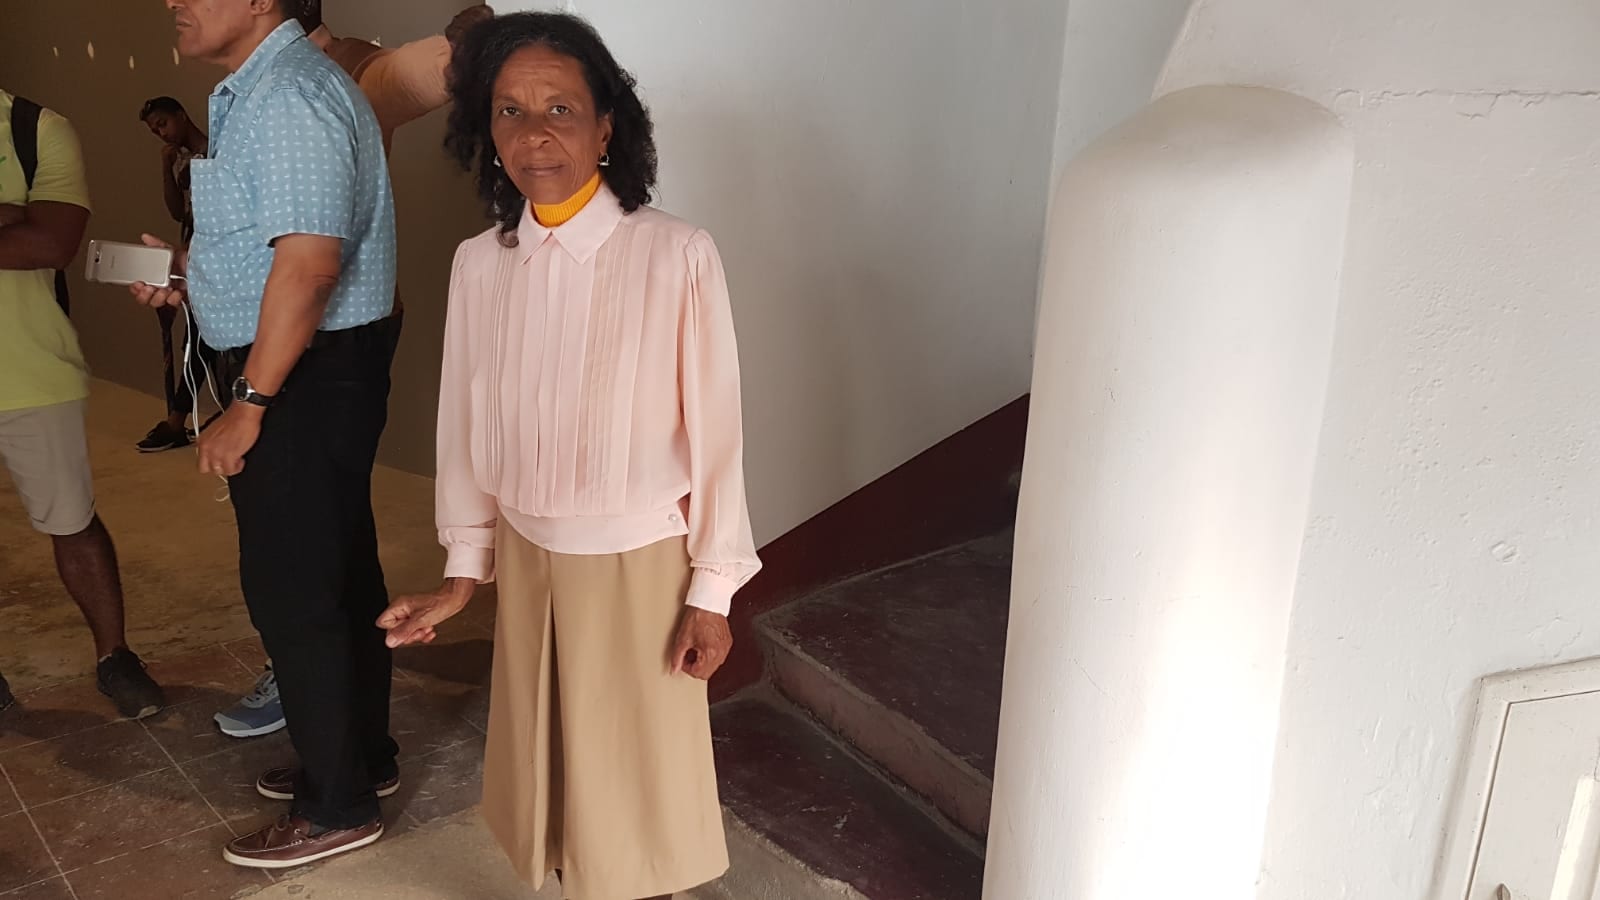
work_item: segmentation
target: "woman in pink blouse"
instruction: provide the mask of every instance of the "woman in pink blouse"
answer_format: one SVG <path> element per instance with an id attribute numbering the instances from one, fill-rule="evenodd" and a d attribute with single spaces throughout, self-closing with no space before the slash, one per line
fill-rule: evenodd
<path id="1" fill-rule="evenodd" d="M 488 824 L 524 879 L 536 886 L 555 870 L 568 897 L 601 900 L 665 897 L 717 878 L 728 866 L 714 769 L 705 682 L 725 660 L 732 643 L 726 619 L 732 595 L 758 571 L 744 493 L 738 365 L 729 297 L 716 247 L 707 233 L 649 206 L 657 165 L 651 122 L 628 76 L 587 23 L 568 15 L 528 13 L 500 17 L 476 27 L 455 56 L 449 149 L 476 177 L 496 226 L 461 245 L 455 260 L 446 326 L 438 434 L 437 521 L 448 555 L 444 585 L 431 593 L 398 598 L 380 622 L 394 646 L 433 640 L 435 625 L 464 608 L 478 584 L 498 579 L 499 601 L 484 804 Z"/>

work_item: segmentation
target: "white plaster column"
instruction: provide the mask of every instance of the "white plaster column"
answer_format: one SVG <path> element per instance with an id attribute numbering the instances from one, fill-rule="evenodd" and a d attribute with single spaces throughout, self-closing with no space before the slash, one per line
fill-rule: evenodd
<path id="1" fill-rule="evenodd" d="M 1244 900 L 1255 895 L 1276 739 L 1286 640 L 1328 376 L 1353 169 L 1352 144 L 1334 116 L 1308 100 L 1268 89 L 1204 86 L 1165 96 L 1078 156 L 1063 174 L 1047 239 L 1028 443 L 1019 516 L 999 748 L 985 887 L 987 900 Z"/>

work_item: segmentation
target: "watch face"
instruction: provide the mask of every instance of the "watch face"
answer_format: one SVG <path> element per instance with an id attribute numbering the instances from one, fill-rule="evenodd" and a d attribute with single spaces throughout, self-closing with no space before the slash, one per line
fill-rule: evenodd
<path id="1" fill-rule="evenodd" d="M 248 381 L 244 377 L 239 377 L 234 382 L 232 388 L 233 396 L 236 401 L 243 402 L 247 401 L 251 392 L 251 388 Z"/>

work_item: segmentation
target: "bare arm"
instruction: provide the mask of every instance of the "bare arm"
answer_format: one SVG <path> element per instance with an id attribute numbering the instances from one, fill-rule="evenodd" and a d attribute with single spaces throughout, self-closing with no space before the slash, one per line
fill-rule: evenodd
<path id="1" fill-rule="evenodd" d="M 73 204 L 49 201 L 36 201 L 28 204 L 21 222 L 0 228 L 0 270 L 25 271 L 44 269 L 63 269 L 69 266 L 81 245 L 90 216 L 89 210 Z"/>
<path id="2" fill-rule="evenodd" d="M 342 239 L 291 233 L 275 241 L 274 262 L 265 287 L 256 337 L 243 374 L 260 394 L 276 397 L 317 331 L 342 271 Z M 219 420 L 202 434 L 199 443 L 199 471 L 230 477 L 243 471 L 246 456 L 258 440 L 266 410 L 252 403 L 234 402 Z"/>
<path id="3" fill-rule="evenodd" d="M 274 262 L 266 284 L 255 341 L 243 373 L 260 393 L 270 396 L 277 394 L 317 331 L 340 277 L 342 266 L 342 239 L 294 233 L 280 238 L 274 244 Z"/>
<path id="4" fill-rule="evenodd" d="M 474 26 L 495 16 L 494 12 L 487 4 L 477 4 L 463 10 L 454 17 L 443 35 L 422 39 L 376 55 L 361 74 L 360 85 L 371 103 L 386 134 L 392 134 L 397 128 L 446 105 L 450 99 L 448 75 L 454 49 Z"/>
<path id="5" fill-rule="evenodd" d="M 361 72 L 360 87 L 372 106 L 382 128 L 386 134 L 445 105 L 449 99 L 446 76 L 451 57 L 451 46 L 443 37 L 434 36 L 376 54 Z"/>
<path id="6" fill-rule="evenodd" d="M 40 117 L 38 136 L 39 160 L 25 209 L 12 208 L 0 221 L 13 223 L 0 226 L 0 270 L 23 271 L 66 268 L 75 256 L 82 242 L 90 215 L 87 183 L 78 140 L 68 121 L 47 109 Z"/>

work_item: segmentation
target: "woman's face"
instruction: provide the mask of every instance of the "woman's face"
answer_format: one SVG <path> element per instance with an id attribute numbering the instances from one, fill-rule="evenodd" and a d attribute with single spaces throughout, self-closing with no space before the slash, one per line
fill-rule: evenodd
<path id="1" fill-rule="evenodd" d="M 504 169 L 523 196 L 536 204 L 557 205 L 573 197 L 594 175 L 613 133 L 610 115 L 600 116 L 579 61 L 540 44 L 518 49 L 504 64 L 495 82 L 491 103 L 492 137 Z"/>

